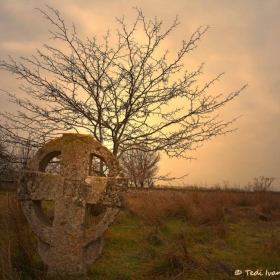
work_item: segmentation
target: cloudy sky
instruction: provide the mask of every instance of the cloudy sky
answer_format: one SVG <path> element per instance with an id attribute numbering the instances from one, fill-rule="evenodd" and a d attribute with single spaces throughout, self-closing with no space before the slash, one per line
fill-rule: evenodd
<path id="1" fill-rule="evenodd" d="M 20 56 L 28 56 L 34 54 L 36 48 L 41 48 L 44 43 L 50 44 L 48 29 L 52 28 L 36 8 L 45 9 L 45 3 L 60 11 L 61 15 L 70 26 L 74 22 L 81 38 L 103 35 L 107 29 L 116 30 L 116 18 L 124 15 L 127 22 L 133 22 L 136 16 L 135 12 L 132 8 L 136 6 L 142 9 L 147 18 L 153 19 L 155 15 L 164 21 L 167 27 L 178 14 L 181 23 L 168 38 L 167 43 L 170 52 L 177 51 L 182 40 L 188 39 L 199 26 L 210 26 L 209 30 L 203 37 L 197 50 L 189 55 L 185 62 L 186 68 L 193 68 L 204 62 L 206 67 L 199 83 L 203 84 L 220 73 L 225 72 L 224 77 L 208 92 L 214 95 L 221 93 L 228 94 L 239 89 L 246 84 L 250 85 L 238 97 L 218 112 L 223 119 L 228 120 L 243 115 L 234 125 L 236 132 L 215 138 L 190 155 L 198 159 L 193 161 L 163 158 L 160 165 L 162 175 L 170 171 L 173 177 L 189 173 L 188 177 L 184 180 L 184 184 L 205 184 L 210 185 L 226 182 L 243 185 L 262 175 L 269 177 L 275 177 L 274 188 L 280 190 L 280 147 L 279 143 L 280 133 L 280 80 L 279 76 L 280 60 L 279 52 L 280 48 L 280 0 L 274 0 L 148 0 L 64 0 L 59 1 L 17 0 L 0 0 L 0 60 L 6 60 L 9 54 L 16 60 Z M 14 76 L 1 71 L 0 76 L 0 88 L 13 92 L 19 92 Z M 0 92 L 0 111 L 15 110 L 13 106 L 8 103 L 5 95 Z"/>

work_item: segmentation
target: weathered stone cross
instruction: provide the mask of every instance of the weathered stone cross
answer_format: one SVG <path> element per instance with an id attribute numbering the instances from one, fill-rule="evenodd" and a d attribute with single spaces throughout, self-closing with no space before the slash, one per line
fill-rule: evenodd
<path id="1" fill-rule="evenodd" d="M 53 274 L 57 273 L 78 276 L 86 276 L 87 266 L 93 263 L 100 254 L 102 249 L 102 235 L 113 221 L 119 212 L 127 186 L 127 182 L 117 160 L 110 151 L 90 136 L 78 134 L 65 134 L 61 137 L 51 141 L 38 151 L 20 177 L 18 188 L 18 195 L 27 218 L 33 230 L 39 238 L 38 249 L 43 261 L 48 264 L 48 273 Z M 103 219 L 93 228 L 87 229 L 87 204 L 98 204 L 105 205 L 107 209 Z M 103 161 L 109 168 L 109 177 L 95 177 L 90 174 L 91 159 L 94 155 Z M 53 224 L 44 214 L 41 204 L 42 199 L 55 201 L 54 217 Z M 46 166 L 52 159 L 61 154 L 61 161 L 60 174 L 50 173 L 45 173 Z"/>

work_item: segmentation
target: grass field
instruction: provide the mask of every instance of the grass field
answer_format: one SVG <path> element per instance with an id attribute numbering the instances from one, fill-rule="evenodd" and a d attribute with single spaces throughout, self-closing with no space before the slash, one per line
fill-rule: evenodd
<path id="1" fill-rule="evenodd" d="M 171 194 L 160 192 L 156 194 L 141 193 L 128 195 L 125 208 L 104 236 L 105 240 L 104 248 L 100 258 L 89 268 L 88 274 L 90 279 L 201 279 L 279 279 L 280 275 L 272 276 L 280 270 L 280 194 L 267 192 L 254 193 L 221 191 L 204 192 L 196 191 L 190 191 L 185 193 Z M 14 194 L 0 193 L 0 274 L 3 279 L 46 279 L 46 267 L 41 261 L 37 253 L 37 240 L 29 228 Z M 242 275 L 234 275 L 236 270 L 242 270 Z M 262 276 L 250 276 L 250 273 L 263 274 Z M 51 209 L 47 209 L 47 214 L 51 215 Z"/>

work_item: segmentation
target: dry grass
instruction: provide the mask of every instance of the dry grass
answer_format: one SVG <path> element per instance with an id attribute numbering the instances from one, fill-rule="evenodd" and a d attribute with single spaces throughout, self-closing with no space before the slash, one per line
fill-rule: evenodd
<path id="1" fill-rule="evenodd" d="M 26 219 L 15 194 L 7 194 L 5 200 L 6 208 L 1 211 L 0 218 L 1 229 L 0 234 L 0 274 L 3 279 L 39 279 L 44 270 L 44 266 L 37 253 L 37 241 L 27 223 Z"/>
<path id="2" fill-rule="evenodd" d="M 276 235 L 272 233 L 270 238 L 266 240 L 261 250 L 260 249 L 260 254 L 262 254 L 266 257 L 272 259 L 279 259 L 280 255 L 280 240 L 279 235 Z"/>
<path id="3" fill-rule="evenodd" d="M 110 229 L 105 236 L 105 245 L 101 258 L 94 264 L 90 270 L 91 279 L 234 279 L 233 272 L 244 264 L 246 269 L 252 269 L 254 264 L 270 269 L 276 269 L 280 258 L 280 233 L 278 229 L 280 221 L 280 195 L 276 193 L 262 192 L 263 193 L 218 191 L 209 192 L 191 191 L 183 193 L 163 192 L 128 194 L 125 209 Z M 37 252 L 37 240 L 29 227 L 15 195 L 1 195 L 0 234 L 0 279 L 46 279 L 46 267 L 41 261 Z M 93 220 L 103 214 L 103 209 L 95 207 L 90 209 Z M 53 206 L 46 204 L 46 213 L 52 216 Z M 241 243 L 246 244 L 241 247 Z"/>
<path id="4" fill-rule="evenodd" d="M 252 219 L 257 217 L 261 220 L 268 220 L 279 219 L 278 214 L 280 207 L 280 194 L 264 192 L 263 193 L 237 192 L 217 191 L 207 192 L 191 191 L 183 193 L 170 193 L 164 192 L 129 194 L 127 198 L 126 208 L 128 212 L 142 219 L 145 224 L 150 225 L 160 225 L 165 218 L 177 218 L 189 221 L 196 225 L 220 225 L 226 222 L 226 219 L 237 220 L 242 218 L 237 209 L 239 207 L 243 209 L 249 208 L 252 213 Z"/>
<path id="5" fill-rule="evenodd" d="M 207 250 L 211 251 L 214 246 L 220 247 L 221 252 L 217 249 L 218 254 L 222 254 L 231 243 L 238 247 L 234 238 L 249 241 L 257 236 L 260 223 L 272 222 L 279 223 L 280 219 L 280 195 L 276 193 L 262 192 L 257 193 L 247 192 L 217 191 L 209 192 L 189 191 L 184 193 L 160 192 L 146 192 L 128 195 L 126 210 L 131 215 L 138 217 L 146 228 L 145 233 L 142 237 L 142 249 L 140 256 L 147 261 L 146 272 L 144 279 L 210 279 L 209 274 L 214 279 L 234 279 L 234 264 L 223 261 L 224 257 L 217 257 L 211 258 Z M 280 239 L 276 236 L 269 238 L 265 237 L 261 251 L 257 248 L 257 244 L 251 249 L 257 251 L 250 256 L 253 260 L 248 259 L 248 266 L 256 261 L 254 257 L 264 258 L 263 263 L 267 264 L 268 269 L 272 267 L 280 253 Z M 173 228 L 174 232 L 179 229 L 179 232 L 170 236 L 164 236 L 165 226 L 179 219 L 184 222 L 190 230 L 180 230 L 180 225 Z M 238 227 L 244 223 L 250 226 L 250 235 L 242 237 L 242 227 L 233 235 L 231 228 L 233 224 Z M 207 253 L 202 255 L 200 250 L 206 250 Z M 233 262 L 240 262 L 233 257 Z"/>

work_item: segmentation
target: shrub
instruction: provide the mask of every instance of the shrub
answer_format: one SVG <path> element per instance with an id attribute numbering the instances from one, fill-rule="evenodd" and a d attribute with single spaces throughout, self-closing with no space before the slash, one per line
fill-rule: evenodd
<path id="1" fill-rule="evenodd" d="M 270 189 L 272 182 L 276 179 L 273 177 L 267 177 L 261 176 L 258 178 L 254 178 L 254 182 L 252 183 L 248 183 L 247 187 L 250 191 L 254 191 L 259 192 L 268 191 Z"/>

